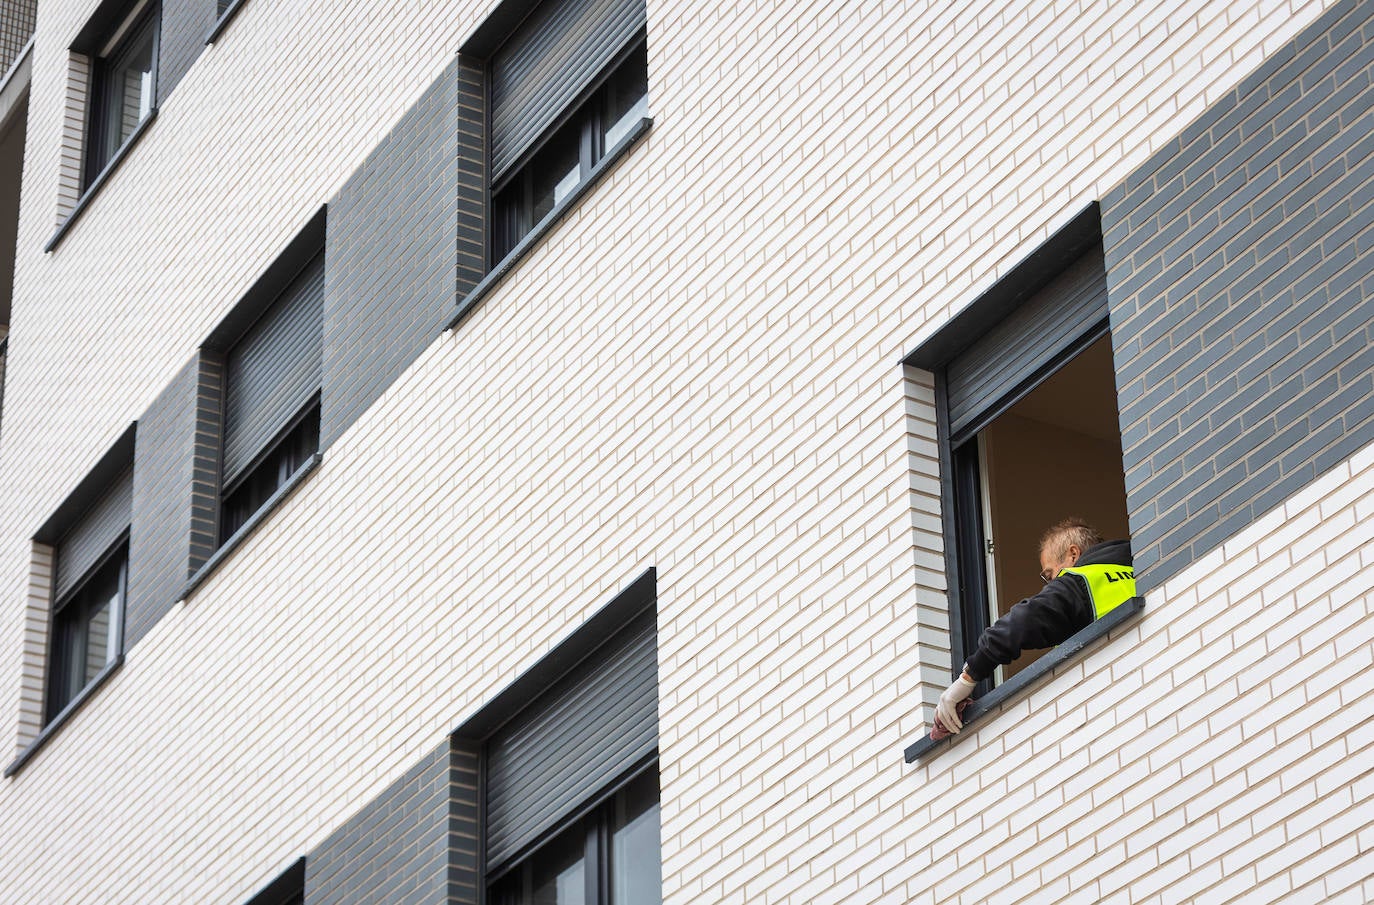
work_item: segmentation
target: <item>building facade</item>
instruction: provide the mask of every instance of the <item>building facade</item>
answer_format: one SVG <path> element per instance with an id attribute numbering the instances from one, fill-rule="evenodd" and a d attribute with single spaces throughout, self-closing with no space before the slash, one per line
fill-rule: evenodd
<path id="1" fill-rule="evenodd" d="M 4 903 L 522 903 L 1367 902 L 1374 896 L 1374 1 L 1201 0 L 1190 3 L 689 3 L 654 0 L 43 0 L 0 15 L 0 289 L 0 888 Z M 935 702 L 987 624 L 1034 591 L 1038 532 L 1072 514 L 1133 542 L 1138 596 L 1051 651 L 1026 652 L 982 687 L 965 732 L 929 742 Z"/>

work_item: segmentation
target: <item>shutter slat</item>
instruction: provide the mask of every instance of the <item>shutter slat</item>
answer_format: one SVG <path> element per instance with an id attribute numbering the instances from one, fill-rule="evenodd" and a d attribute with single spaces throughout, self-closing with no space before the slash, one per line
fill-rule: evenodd
<path id="1" fill-rule="evenodd" d="M 644 0 L 562 0 L 541 4 L 494 56 L 491 63 L 491 137 L 492 179 L 497 182 L 593 82 L 646 25 L 647 18 Z"/>
<path id="2" fill-rule="evenodd" d="M 318 256 L 299 274 L 280 299 L 248 331 L 228 355 L 224 420 L 224 445 L 223 484 L 231 484 L 319 389 L 321 377 L 321 341 L 324 277 L 323 256 Z"/>
<path id="3" fill-rule="evenodd" d="M 951 435 L 956 435 L 973 424 L 988 409 L 1081 338 L 1089 330 L 1108 316 L 1105 268 L 1100 247 L 1082 257 L 948 364 L 946 375 Z"/>
<path id="4" fill-rule="evenodd" d="M 501 864 L 577 809 L 581 804 L 657 747 L 657 663 L 655 623 L 651 612 L 626 629 L 497 732 L 487 743 L 486 813 L 486 852 L 489 866 Z"/>
<path id="5" fill-rule="evenodd" d="M 128 468 L 115 479 L 104 494 L 68 532 L 56 545 L 54 600 L 59 600 L 72 590 L 130 526 L 132 497 L 132 469 Z"/>

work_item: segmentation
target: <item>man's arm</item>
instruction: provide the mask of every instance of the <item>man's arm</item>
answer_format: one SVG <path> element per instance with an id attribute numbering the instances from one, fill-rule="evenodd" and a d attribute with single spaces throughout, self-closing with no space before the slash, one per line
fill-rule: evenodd
<path id="1" fill-rule="evenodd" d="M 1059 577 L 1047 583 L 1041 592 L 1014 605 L 1009 612 L 984 631 L 973 654 L 966 660 L 965 669 L 968 676 L 977 681 L 987 678 L 999 664 L 1009 664 L 1018 658 L 1023 650 L 1052 647 L 1062 642 L 1093 621 L 1091 598 L 1081 577 L 1071 574 Z"/>

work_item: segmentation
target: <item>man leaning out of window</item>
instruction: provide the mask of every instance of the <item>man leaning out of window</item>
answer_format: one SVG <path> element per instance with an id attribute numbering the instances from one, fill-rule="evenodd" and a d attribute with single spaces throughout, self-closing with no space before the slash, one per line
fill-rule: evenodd
<path id="1" fill-rule="evenodd" d="M 1072 518 L 1053 525 L 1041 538 L 1039 557 L 1044 588 L 1034 596 L 1022 600 L 982 633 L 974 653 L 967 658 L 960 676 L 941 694 L 936 713 L 938 722 L 951 732 L 959 732 L 963 727 L 958 705 L 971 695 L 977 683 L 991 675 L 998 664 L 1009 664 L 1019 657 L 1023 649 L 1049 648 L 1059 644 L 1135 595 L 1132 552 L 1128 540 L 1103 541 L 1101 534 L 1081 519 Z"/>

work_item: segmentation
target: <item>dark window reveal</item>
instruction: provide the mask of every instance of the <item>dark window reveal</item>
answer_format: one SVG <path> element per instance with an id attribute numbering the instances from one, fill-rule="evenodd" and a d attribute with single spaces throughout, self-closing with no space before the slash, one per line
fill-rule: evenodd
<path id="1" fill-rule="evenodd" d="M 82 185 L 88 188 L 153 109 L 158 49 L 158 5 L 151 2 L 146 8 L 116 31 L 105 49 L 92 59 L 91 88 L 88 105 L 85 170 Z"/>
<path id="2" fill-rule="evenodd" d="M 526 163 L 500 181 L 493 194 L 493 252 L 495 261 L 504 257 L 589 176 L 594 166 L 631 132 L 632 127 L 647 114 L 647 55 L 644 43 L 637 45 L 586 102 L 544 140 Z"/>

